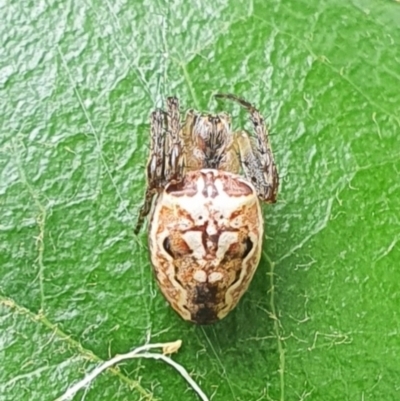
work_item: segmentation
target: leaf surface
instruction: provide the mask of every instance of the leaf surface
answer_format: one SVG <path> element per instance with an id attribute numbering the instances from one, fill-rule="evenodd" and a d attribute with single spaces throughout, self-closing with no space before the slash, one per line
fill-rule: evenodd
<path id="1" fill-rule="evenodd" d="M 211 399 L 239 401 L 284 400 L 396 400 L 399 388 L 400 275 L 399 271 L 400 149 L 399 129 L 400 79 L 400 5 L 396 2 L 372 0 L 278 1 L 184 1 L 104 2 L 89 0 L 83 3 L 53 1 L 28 3 L 13 1 L 2 6 L 0 80 L 2 120 L 0 139 L 0 401 L 54 400 L 102 361 L 148 342 L 183 340 L 183 347 L 171 358 L 183 365 Z M 145 232 L 135 238 L 133 229 L 145 188 L 144 168 L 149 144 L 149 113 L 169 95 L 179 95 L 183 112 L 189 108 L 231 112 L 235 128 L 251 128 L 245 114 L 236 105 L 214 101 L 211 95 L 216 92 L 233 92 L 256 104 L 266 117 L 273 133 L 271 138 L 282 181 L 278 204 L 264 208 L 267 232 L 262 261 L 247 294 L 228 318 L 210 327 L 197 327 L 182 321 L 167 305 L 152 278 Z M 106 371 L 87 388 L 76 395 L 75 400 L 197 400 L 196 396 L 175 370 L 159 361 L 135 360 Z"/>

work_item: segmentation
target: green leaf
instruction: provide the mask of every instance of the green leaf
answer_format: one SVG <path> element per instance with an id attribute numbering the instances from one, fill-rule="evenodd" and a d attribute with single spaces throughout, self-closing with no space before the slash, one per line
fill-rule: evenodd
<path id="1" fill-rule="evenodd" d="M 399 388 L 400 278 L 399 262 L 400 82 L 400 3 L 374 0 L 264 1 L 225 0 L 194 2 L 149 0 L 145 2 L 19 2 L 14 0 L 2 6 L 0 77 L 2 122 L 0 136 L 0 400 L 54 400 L 103 361 L 148 342 L 184 341 L 181 349 L 171 357 L 187 369 L 202 389 L 213 400 L 257 401 L 262 400 L 397 400 Z M 262 261 L 246 296 L 226 319 L 212 326 L 198 327 L 182 321 L 165 302 L 152 277 L 145 232 L 135 238 L 133 229 L 145 187 L 144 167 L 149 143 L 148 114 L 169 95 L 179 95 L 183 109 L 225 110 L 233 114 L 235 127 L 250 127 L 245 114 L 236 106 L 212 100 L 213 92 L 235 92 L 258 106 L 270 123 L 276 159 L 282 180 L 278 204 L 265 207 L 267 233 Z M 199 399 L 177 372 L 160 360 L 133 360 L 103 373 L 84 391 L 77 393 L 75 400 L 194 400 Z"/>

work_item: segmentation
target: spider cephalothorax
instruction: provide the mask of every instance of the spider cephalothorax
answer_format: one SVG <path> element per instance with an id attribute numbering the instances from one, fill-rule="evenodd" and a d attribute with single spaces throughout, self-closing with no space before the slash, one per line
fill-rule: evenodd
<path id="1" fill-rule="evenodd" d="M 181 123 L 178 100 L 174 97 L 167 99 L 167 112 L 156 110 L 151 114 L 151 146 L 147 170 L 148 183 L 144 205 L 141 210 L 136 232 L 139 231 L 144 219 L 150 212 L 149 237 L 149 246 L 151 261 L 160 289 L 173 308 L 186 320 L 201 324 L 211 323 L 222 318 L 234 308 L 250 283 L 260 259 L 263 234 L 263 221 L 259 200 L 271 203 L 276 201 L 278 186 L 278 176 L 264 121 L 258 110 L 249 103 L 232 95 L 216 95 L 236 101 L 249 111 L 256 135 L 252 137 L 245 131 L 231 132 L 230 115 L 225 114 L 211 115 L 198 113 L 191 110 L 187 113 L 185 120 Z"/>

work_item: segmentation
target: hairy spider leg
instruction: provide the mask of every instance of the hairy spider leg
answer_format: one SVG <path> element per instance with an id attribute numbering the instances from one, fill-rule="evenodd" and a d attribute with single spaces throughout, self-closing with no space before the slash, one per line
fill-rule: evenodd
<path id="1" fill-rule="evenodd" d="M 164 161 L 165 137 L 163 130 L 164 124 L 164 113 L 160 108 L 151 113 L 150 121 L 151 129 L 151 142 L 149 156 L 146 169 L 147 175 L 147 184 L 144 203 L 140 209 L 138 218 L 134 233 L 138 234 L 143 224 L 146 217 L 150 211 L 154 195 L 157 193 L 157 190 L 163 182 L 164 170 Z"/>
<path id="2" fill-rule="evenodd" d="M 165 163 L 164 186 L 170 182 L 179 182 L 183 179 L 185 162 L 183 146 L 184 146 L 181 136 L 181 129 L 179 107 L 179 100 L 175 97 L 169 97 L 167 100 L 167 121 L 168 133 L 165 145 Z"/>
<path id="3" fill-rule="evenodd" d="M 232 94 L 216 94 L 214 97 L 228 99 L 237 102 L 249 112 L 256 136 L 256 142 L 244 131 L 238 132 L 235 136 L 240 156 L 241 163 L 246 177 L 256 188 L 259 198 L 268 203 L 275 203 L 277 196 L 279 185 L 279 178 L 272 151 L 267 130 L 264 119 L 258 110 L 250 103 Z"/>
<path id="4" fill-rule="evenodd" d="M 182 180 L 184 173 L 184 166 L 185 162 L 183 148 L 183 143 L 180 133 L 181 129 L 179 107 L 179 100 L 175 97 L 169 97 L 167 100 L 167 112 L 160 109 L 155 110 L 151 115 L 150 120 L 151 143 L 149 157 L 147 165 L 147 185 L 144 203 L 140 210 L 138 220 L 134 231 L 136 235 L 140 230 L 146 217 L 150 212 L 154 196 L 164 189 L 168 183 L 178 182 Z"/>

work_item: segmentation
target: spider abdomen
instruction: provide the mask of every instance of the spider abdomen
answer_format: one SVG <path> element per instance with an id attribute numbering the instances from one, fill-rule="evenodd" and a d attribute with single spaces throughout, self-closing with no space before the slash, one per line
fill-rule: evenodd
<path id="1" fill-rule="evenodd" d="M 171 183 L 158 195 L 153 208 L 149 233 L 149 249 L 154 272 L 162 292 L 171 305 L 184 319 L 200 324 L 208 324 L 223 318 L 228 312 L 234 308 L 250 283 L 260 259 L 263 233 L 263 222 L 261 210 L 255 188 L 242 177 L 229 172 L 212 169 L 201 169 L 187 172 L 179 183 Z"/>

